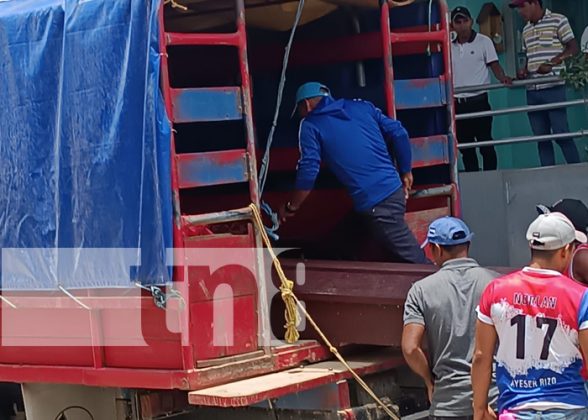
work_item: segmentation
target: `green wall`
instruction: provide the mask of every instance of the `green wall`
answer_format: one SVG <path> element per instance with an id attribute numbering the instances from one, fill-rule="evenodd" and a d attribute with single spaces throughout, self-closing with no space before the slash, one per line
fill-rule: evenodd
<path id="1" fill-rule="evenodd" d="M 497 148 L 499 156 L 499 169 L 523 168 L 539 166 L 539 161 L 536 143 L 501 146 Z M 527 115 L 523 113 L 494 117 L 493 134 L 495 139 L 532 135 Z M 588 2 L 575 0 L 552 0 L 552 10 L 563 13 L 569 18 L 578 41 L 584 29 L 588 24 Z M 491 91 L 490 96 L 491 103 L 494 109 L 526 105 L 525 89 L 519 88 L 515 89 L 503 89 Z M 571 130 L 575 131 L 583 128 L 588 129 L 588 107 L 574 107 L 568 109 L 568 117 Z M 475 20 L 481 8 L 488 0 L 448 0 L 449 7 L 451 8 L 461 5 L 469 8 Z M 582 161 L 588 161 L 588 139 L 576 139 Z M 568 89 L 568 99 L 579 98 L 585 93 Z M 565 163 L 559 147 L 555 145 L 557 163 Z M 508 1 L 494 0 L 499 10 L 504 11 Z M 506 55 L 512 53 L 508 51 L 499 55 L 502 66 L 506 68 Z M 510 36 L 509 29 L 505 27 L 505 37 Z"/>

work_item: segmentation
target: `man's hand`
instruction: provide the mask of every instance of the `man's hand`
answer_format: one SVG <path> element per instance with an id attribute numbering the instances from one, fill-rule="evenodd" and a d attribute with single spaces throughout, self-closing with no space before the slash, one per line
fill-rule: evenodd
<path id="1" fill-rule="evenodd" d="M 517 71 L 517 79 L 526 79 L 528 76 L 528 71 L 526 68 L 522 68 Z"/>
<path id="2" fill-rule="evenodd" d="M 542 74 L 548 74 L 552 72 L 553 64 L 551 63 L 544 63 L 540 65 L 537 71 L 537 73 Z"/>
<path id="3" fill-rule="evenodd" d="M 425 383 L 427 391 L 427 395 L 428 397 L 429 403 L 432 403 L 433 396 L 434 390 L 434 386 L 433 382 L 427 382 L 429 383 Z"/>
<path id="4" fill-rule="evenodd" d="M 288 220 L 287 219 L 295 215 L 295 210 L 294 210 L 289 206 L 289 202 L 286 202 L 279 207 L 278 212 L 278 216 L 280 223 L 284 223 Z"/>
<path id="5" fill-rule="evenodd" d="M 407 172 L 401 176 L 404 191 L 405 195 L 405 199 L 408 199 L 414 181 L 413 177 L 412 172 Z"/>
<path id="6" fill-rule="evenodd" d="M 496 420 L 497 416 L 495 412 L 488 406 L 486 409 L 474 410 L 474 420 Z"/>
<path id="7" fill-rule="evenodd" d="M 513 85 L 512 84 L 513 79 L 511 77 L 504 75 L 499 81 L 503 84 L 509 86 Z"/>

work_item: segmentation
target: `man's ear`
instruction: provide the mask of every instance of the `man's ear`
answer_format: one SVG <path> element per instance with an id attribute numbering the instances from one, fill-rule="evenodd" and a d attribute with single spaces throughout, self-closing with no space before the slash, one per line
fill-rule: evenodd
<path id="1" fill-rule="evenodd" d="M 560 254 L 562 258 L 564 258 L 569 254 L 573 253 L 575 246 L 575 245 L 576 244 L 572 243 L 565 246 L 565 247 L 561 249 Z"/>

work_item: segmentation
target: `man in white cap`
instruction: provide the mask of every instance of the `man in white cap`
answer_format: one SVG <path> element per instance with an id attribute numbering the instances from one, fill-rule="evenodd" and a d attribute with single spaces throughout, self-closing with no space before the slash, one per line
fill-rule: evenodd
<path id="1" fill-rule="evenodd" d="M 575 229 L 571 221 L 561 213 L 554 212 L 540 215 L 529 227 L 526 235 L 532 254 L 530 265 L 521 270 L 492 281 L 485 290 L 480 301 L 476 331 L 476 341 L 472 369 L 472 382 L 474 394 L 474 420 L 492 419 L 487 409 L 487 404 L 494 353 L 497 362 L 496 381 L 499 391 L 498 407 L 502 418 L 515 420 L 538 419 L 556 419 L 579 420 L 588 418 L 588 398 L 580 371 L 582 364 L 582 354 L 588 354 L 588 288 L 561 274 L 566 272 L 577 244 L 587 242 L 586 234 Z"/>

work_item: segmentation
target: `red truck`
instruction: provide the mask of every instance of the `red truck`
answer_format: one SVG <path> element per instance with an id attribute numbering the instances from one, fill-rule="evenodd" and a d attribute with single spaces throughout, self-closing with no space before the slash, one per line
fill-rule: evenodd
<path id="1" fill-rule="evenodd" d="M 22 384 L 28 419 L 286 418 L 307 419 L 352 419 L 388 417 L 333 355 L 306 321 L 298 326 L 302 338 L 293 343 L 284 343 L 284 309 L 278 288 L 280 283 L 270 264 L 249 204 L 259 206 L 261 198 L 275 208 L 285 199 L 297 165 L 296 124 L 283 111 L 270 154 L 268 182 L 260 198 L 257 173 L 275 107 L 275 95 L 288 33 L 275 30 L 291 28 L 298 2 L 261 0 L 143 2 L 153 17 L 150 48 L 136 54 L 155 54 L 161 99 L 168 121 L 169 172 L 158 175 L 168 178 L 172 200 L 169 224 L 174 249 L 167 253 L 171 274 L 168 282 L 97 286 L 80 284 L 28 290 L 8 287 L 4 276 L 2 300 L 2 345 L 0 349 L 0 381 Z M 423 240 L 428 224 L 439 216 L 460 214 L 449 46 L 448 8 L 445 0 L 417 1 L 399 8 L 396 2 L 357 0 L 307 1 L 290 55 L 284 107 L 290 107 L 297 82 L 318 79 L 329 85 L 336 96 L 368 98 L 404 123 L 411 135 L 416 184 L 405 216 L 418 239 Z M 394 263 L 367 239 L 353 217 L 351 200 L 325 169 L 301 213 L 281 228 L 274 247 L 288 250 L 280 254 L 287 274 L 295 281 L 294 292 L 355 370 L 398 415 L 406 416 L 427 410 L 422 385 L 410 373 L 399 351 L 404 297 L 413 282 L 433 272 L 433 267 Z M 64 34 L 86 7 L 103 7 L 83 25 L 110 28 L 101 35 L 129 31 L 132 25 L 144 25 L 130 11 L 114 23 L 109 20 L 121 4 L 92 0 L 64 9 Z M 135 44 L 113 47 L 114 53 L 132 55 Z M 17 11 L 6 5 L 0 16 L 17 16 Z M 128 134 L 114 129 L 113 138 L 122 143 Z M 92 72 L 90 58 L 78 64 Z M 40 26 L 47 16 L 34 10 Z M 127 182 L 124 171 L 117 182 Z M 74 216 L 64 224 L 76 224 Z"/>

